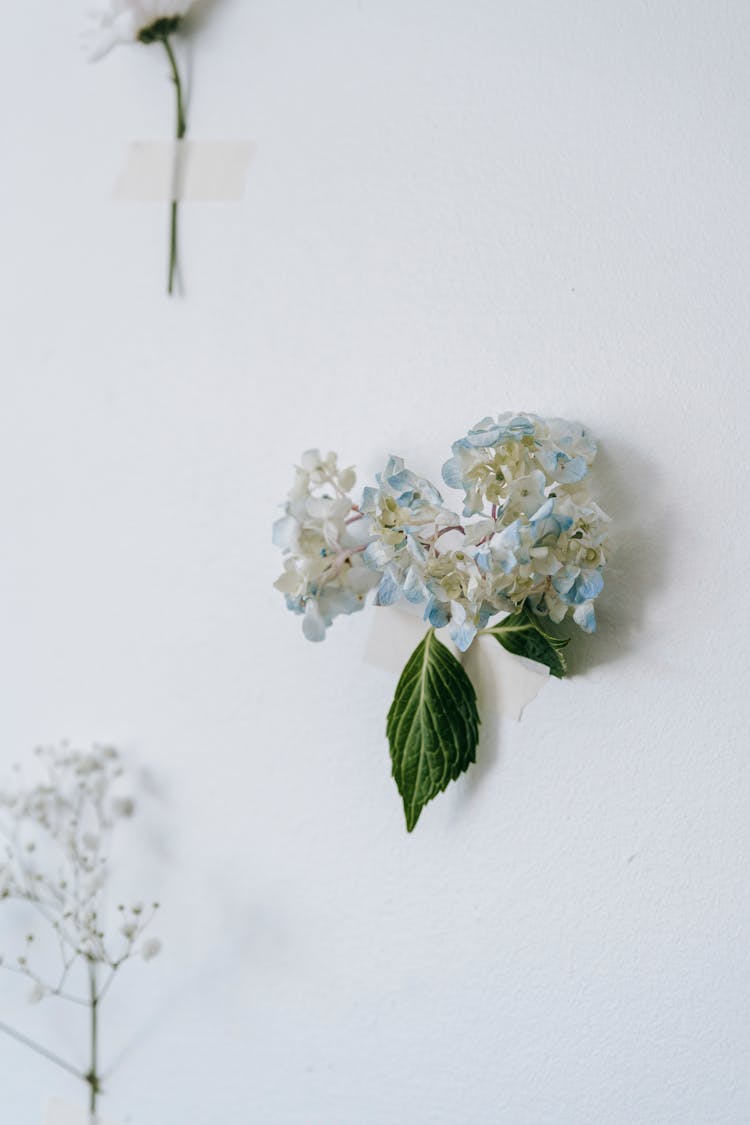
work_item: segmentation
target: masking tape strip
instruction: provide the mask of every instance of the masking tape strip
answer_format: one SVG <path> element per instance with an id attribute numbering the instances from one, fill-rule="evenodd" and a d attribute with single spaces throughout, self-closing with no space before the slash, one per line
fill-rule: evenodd
<path id="1" fill-rule="evenodd" d="M 549 671 L 545 666 L 508 652 L 491 636 L 478 637 L 465 655 L 460 654 L 450 640 L 449 630 L 437 630 L 437 636 L 463 664 L 476 690 L 480 709 L 520 721 L 524 707 L 536 697 L 548 681 Z M 376 606 L 371 609 L 371 627 L 364 659 L 369 663 L 400 675 L 409 657 L 424 636 L 428 627 L 419 613 L 412 612 L 403 604 L 384 609 Z"/>
<path id="2" fill-rule="evenodd" d="M 244 197 L 246 176 L 253 149 L 252 142 L 244 140 L 141 141 L 130 144 L 125 165 L 115 185 L 115 198 L 120 201 L 161 203 L 173 201 L 186 202 L 237 202 Z"/>

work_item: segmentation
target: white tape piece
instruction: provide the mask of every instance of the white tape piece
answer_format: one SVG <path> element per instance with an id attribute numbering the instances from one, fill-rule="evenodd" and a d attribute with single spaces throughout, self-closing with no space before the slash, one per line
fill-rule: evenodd
<path id="1" fill-rule="evenodd" d="M 44 1125 L 116 1125 L 109 1119 L 102 1118 L 99 1114 L 92 1116 L 88 1110 L 65 1102 L 60 1099 L 54 1098 L 47 1103 L 44 1119 Z"/>
<path id="2" fill-rule="evenodd" d="M 184 140 L 167 142 L 159 141 L 133 142 L 129 147 L 125 166 L 115 185 L 115 197 L 118 201 L 151 203 L 178 202 L 239 202 L 244 196 L 247 172 L 253 149 L 252 142 L 239 140 L 208 141 Z"/>
<path id="3" fill-rule="evenodd" d="M 546 666 L 508 652 L 491 636 L 478 637 L 465 655 L 460 654 L 450 639 L 448 629 L 437 630 L 438 637 L 463 664 L 476 690 L 480 709 L 520 721 L 524 707 L 537 696 L 549 679 L 549 671 Z M 365 654 L 366 662 L 400 675 L 409 657 L 424 636 L 427 626 L 420 613 L 403 603 L 386 609 L 373 607 L 371 618 L 372 623 Z"/>
<path id="4" fill-rule="evenodd" d="M 542 664 L 508 652 L 495 638 L 488 636 L 479 636 L 464 656 L 463 664 L 475 688 L 481 709 L 492 711 L 499 715 L 521 721 L 524 708 L 534 700 L 549 680 L 549 669 Z"/>

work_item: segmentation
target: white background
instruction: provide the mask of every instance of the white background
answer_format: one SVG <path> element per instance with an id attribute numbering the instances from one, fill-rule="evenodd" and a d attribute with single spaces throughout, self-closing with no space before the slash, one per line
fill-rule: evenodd
<path id="1" fill-rule="evenodd" d="M 4 771 L 38 741 L 116 739 L 153 770 L 159 828 L 138 843 L 141 894 L 163 897 L 163 960 L 134 969 L 104 1021 L 106 1059 L 131 1044 L 111 1078 L 107 1114 L 134 1125 L 492 1125 L 726 1125 L 750 1121 L 748 915 L 747 457 L 750 9 L 744 0 L 215 0 L 192 44 L 191 136 L 253 138 L 255 151 L 243 204 L 186 207 L 181 231 L 186 299 L 166 301 L 166 207 L 114 204 L 111 192 L 129 140 L 168 138 L 174 105 L 160 49 L 123 48 L 95 67 L 80 57 L 80 0 L 6 5 L 0 42 L 2 106 L 0 520 L 0 764 Z M 392 450 L 423 474 L 437 474 L 451 442 L 482 415 L 512 408 L 581 418 L 601 440 L 600 499 L 617 521 L 621 545 L 602 597 L 600 634 L 575 644 L 573 678 L 549 684 L 522 721 L 485 724 L 478 766 L 427 809 L 409 838 L 390 772 L 383 724 L 396 677 L 366 664 L 367 614 L 337 622 L 324 646 L 309 645 L 271 584 L 281 565 L 268 534 L 301 449 L 333 448 L 369 478 Z M 47 1092 L 80 1097 L 74 1083 L 10 1041 L 0 1042 L 3 1125 L 38 1125 Z M 12 977 L 1 981 L 0 1014 L 83 1063 L 83 1041 L 64 1010 L 26 1007 Z M 3 914 L 0 948 L 13 949 L 11 919 Z"/>

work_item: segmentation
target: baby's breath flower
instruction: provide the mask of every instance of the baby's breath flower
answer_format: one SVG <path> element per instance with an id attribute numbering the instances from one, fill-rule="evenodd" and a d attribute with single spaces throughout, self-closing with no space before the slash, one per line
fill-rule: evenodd
<path id="1" fill-rule="evenodd" d="M 114 799 L 112 805 L 113 813 L 117 816 L 126 819 L 132 817 L 135 812 L 135 801 L 129 797 L 120 797 Z"/>
<path id="2" fill-rule="evenodd" d="M 0 865 L 0 899 L 19 899 L 35 906 L 62 943 L 66 958 L 84 956 L 105 967 L 118 964 L 123 953 L 105 923 L 104 895 L 111 877 L 110 853 L 113 830 L 119 819 L 112 820 L 111 811 L 119 818 L 132 816 L 136 807 L 133 797 L 116 792 L 121 783 L 122 764 L 119 752 L 112 746 L 95 746 L 84 751 L 65 745 L 38 748 L 35 755 L 41 772 L 36 782 L 0 794 L 0 833 L 9 841 L 19 841 L 18 846 L 7 844 L 6 857 Z M 150 919 L 141 916 L 144 906 L 136 901 L 127 924 L 133 930 L 128 935 L 135 939 Z M 25 970 L 37 934 L 28 931 L 18 965 Z"/>
<path id="3" fill-rule="evenodd" d="M 28 1002 L 33 1005 L 40 1003 L 47 996 L 47 991 L 41 983 L 35 983 L 32 987 L 28 994 Z"/>
<path id="4" fill-rule="evenodd" d="M 24 931 L 23 952 L 9 963 L 0 958 L 2 970 L 24 976 L 33 985 L 27 995 L 33 1005 L 48 997 L 59 997 L 95 1008 L 123 964 L 140 952 L 147 961 L 158 953 L 159 943 L 151 938 L 138 945 L 153 916 L 138 900 L 127 912 L 122 905 L 110 917 L 106 905 L 112 873 L 110 858 L 114 828 L 121 832 L 121 818 L 133 816 L 135 801 L 117 792 L 120 785 L 127 785 L 118 749 L 99 745 L 82 751 L 63 743 L 57 746 L 38 748 L 35 754 L 36 781 L 25 784 L 21 770 L 14 770 L 14 789 L 0 793 L 0 837 L 8 841 L 0 867 L 0 901 L 19 901 L 39 914 L 39 928 Z M 50 936 L 60 952 L 59 974 L 54 980 L 37 971 L 37 944 L 41 955 Z M 89 1084 L 92 1107 L 99 1093 L 101 1077 L 97 1070 L 97 1020 L 91 1020 L 91 1070 L 81 1077 Z M 88 983 L 87 995 L 80 996 L 68 991 L 79 967 Z M 24 1036 L 22 1040 L 69 1070 L 74 1068 Z M 14 1034 L 4 1023 L 1 1030 Z"/>
<path id="5" fill-rule="evenodd" d="M 159 955 L 162 949 L 162 944 L 160 940 L 152 937 L 146 940 L 141 947 L 141 955 L 144 961 L 150 961 Z"/>

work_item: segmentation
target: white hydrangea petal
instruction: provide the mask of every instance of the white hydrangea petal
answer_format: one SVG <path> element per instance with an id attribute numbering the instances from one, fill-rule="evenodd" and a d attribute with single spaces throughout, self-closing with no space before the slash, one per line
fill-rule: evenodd
<path id="1" fill-rule="evenodd" d="M 302 626 L 303 632 L 306 638 L 313 642 L 320 642 L 325 639 L 326 631 L 326 626 L 316 601 L 313 598 L 306 603 Z"/>
<path id="2" fill-rule="evenodd" d="M 304 452 L 300 459 L 300 467 L 307 473 L 315 471 L 321 463 L 321 455 L 319 449 L 311 449 Z"/>
<path id="3" fill-rule="evenodd" d="M 576 606 L 573 614 L 574 620 L 583 631 L 590 633 L 596 632 L 596 623 L 595 612 L 593 602 L 589 601 Z"/>
<path id="4" fill-rule="evenodd" d="M 298 535 L 299 524 L 291 515 L 287 515 L 274 522 L 272 529 L 272 541 L 274 545 L 284 550 L 288 550 L 292 549 Z"/>

